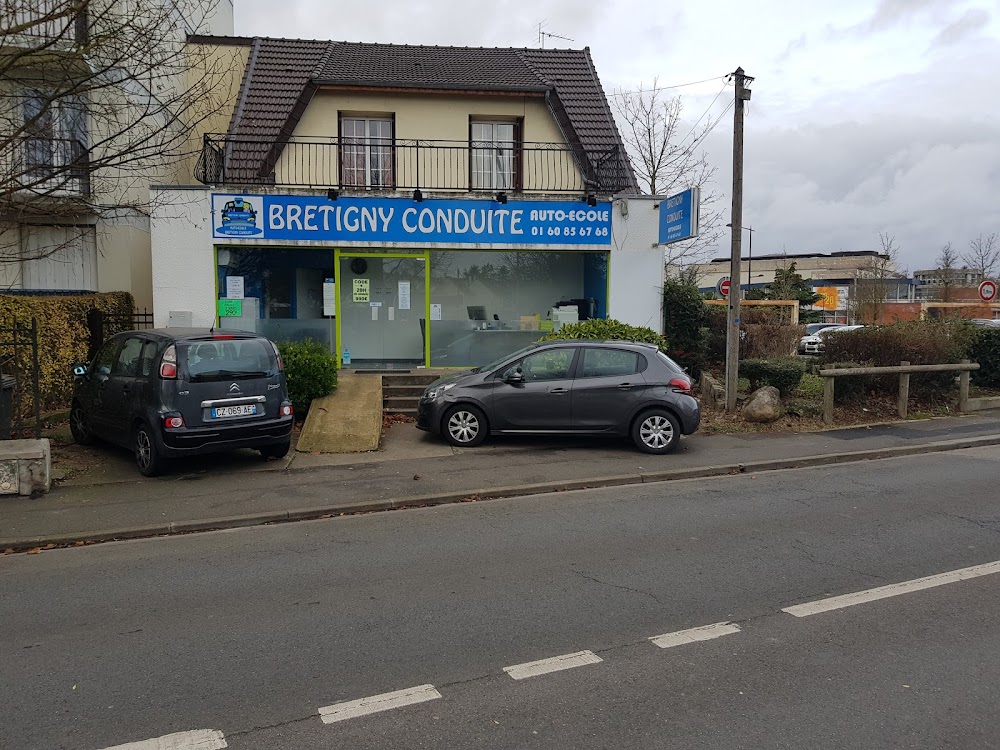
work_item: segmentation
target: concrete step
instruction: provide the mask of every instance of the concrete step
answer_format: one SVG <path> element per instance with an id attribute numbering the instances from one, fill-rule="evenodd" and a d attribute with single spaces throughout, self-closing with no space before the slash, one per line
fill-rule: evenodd
<path id="1" fill-rule="evenodd" d="M 398 414 L 416 417 L 417 415 L 417 408 L 401 407 L 391 407 L 387 406 L 383 408 L 383 413 L 388 414 Z"/>
<path id="2" fill-rule="evenodd" d="M 383 383 L 383 397 L 407 397 L 417 399 L 422 395 L 426 387 L 425 385 L 398 385 L 391 383 Z"/>
<path id="3" fill-rule="evenodd" d="M 436 373 L 424 374 L 410 373 L 412 374 L 390 374 L 386 373 L 382 375 L 383 387 L 395 386 L 400 385 L 425 386 L 441 377 L 441 375 Z"/>

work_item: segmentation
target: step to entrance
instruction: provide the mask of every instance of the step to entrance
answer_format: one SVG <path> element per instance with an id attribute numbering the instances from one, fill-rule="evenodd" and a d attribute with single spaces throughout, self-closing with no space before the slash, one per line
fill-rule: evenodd
<path id="1" fill-rule="evenodd" d="M 428 385 L 440 378 L 458 371 L 432 370 L 434 371 L 411 371 L 407 373 L 399 372 L 382 372 L 383 412 L 387 414 L 400 414 L 412 416 L 416 416 L 420 397 Z"/>

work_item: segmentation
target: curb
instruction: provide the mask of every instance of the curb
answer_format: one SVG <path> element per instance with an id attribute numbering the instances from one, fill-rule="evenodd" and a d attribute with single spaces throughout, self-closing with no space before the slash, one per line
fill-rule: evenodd
<path id="1" fill-rule="evenodd" d="M 992 436 L 923 443 L 918 445 L 844 452 L 793 458 L 699 467 L 638 474 L 611 475 L 580 480 L 535 483 L 403 498 L 394 500 L 370 500 L 326 506 L 276 511 L 108 530 L 39 536 L 20 539 L 0 539 L 0 551 L 7 549 L 23 550 L 49 546 L 67 546 L 219 530 L 317 519 L 334 516 L 352 515 L 401 509 L 592 489 L 655 483 L 823 466 L 1000 445 L 1000 434 Z"/>

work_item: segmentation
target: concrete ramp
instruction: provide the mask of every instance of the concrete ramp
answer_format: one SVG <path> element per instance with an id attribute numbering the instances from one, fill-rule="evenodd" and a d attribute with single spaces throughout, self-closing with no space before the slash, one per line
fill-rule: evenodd
<path id="1" fill-rule="evenodd" d="M 307 453 L 352 453 L 378 450 L 381 435 L 383 410 L 382 395 L 382 380 L 380 375 L 364 375 L 341 371 L 337 389 L 333 394 L 313 401 L 306 419 L 296 447 L 297 451 Z"/>

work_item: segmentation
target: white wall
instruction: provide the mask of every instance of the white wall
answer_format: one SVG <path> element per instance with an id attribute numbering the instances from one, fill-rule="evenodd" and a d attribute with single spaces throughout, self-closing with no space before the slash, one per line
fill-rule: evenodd
<path id="1" fill-rule="evenodd" d="M 609 317 L 633 325 L 647 326 L 661 334 L 663 329 L 662 302 L 662 291 L 664 272 L 664 259 L 662 247 L 657 244 L 659 227 L 659 212 L 656 207 L 661 199 L 648 196 L 630 196 L 614 200 L 612 229 L 613 245 L 610 257 L 610 278 Z"/>
<path id="2" fill-rule="evenodd" d="M 191 311 L 194 327 L 209 327 L 214 325 L 216 312 L 215 255 L 213 250 L 209 193 L 208 189 L 176 189 L 152 187 L 154 209 L 151 221 L 151 234 L 154 324 L 158 327 L 166 327 L 170 311 Z"/>

